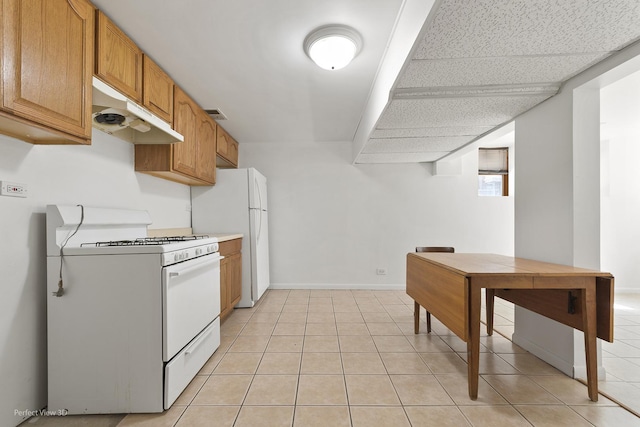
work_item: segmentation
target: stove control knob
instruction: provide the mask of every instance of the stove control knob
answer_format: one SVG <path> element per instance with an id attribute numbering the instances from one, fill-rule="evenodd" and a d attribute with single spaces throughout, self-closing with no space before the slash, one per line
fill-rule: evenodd
<path id="1" fill-rule="evenodd" d="M 198 256 L 202 254 L 203 250 L 202 248 L 197 248 L 195 252 L 196 256 Z"/>
<path id="2" fill-rule="evenodd" d="M 175 253 L 174 256 L 174 261 L 178 261 L 179 259 L 179 254 Z"/>

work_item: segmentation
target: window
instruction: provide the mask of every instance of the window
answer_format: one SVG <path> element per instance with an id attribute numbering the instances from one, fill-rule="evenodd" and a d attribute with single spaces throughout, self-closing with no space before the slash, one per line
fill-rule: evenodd
<path id="1" fill-rule="evenodd" d="M 508 148 L 504 147 L 500 148 L 479 148 L 478 177 L 478 196 L 508 196 Z"/>

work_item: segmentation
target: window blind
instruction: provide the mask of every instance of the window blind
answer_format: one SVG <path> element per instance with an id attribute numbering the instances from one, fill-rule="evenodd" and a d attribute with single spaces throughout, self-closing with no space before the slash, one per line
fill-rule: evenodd
<path id="1" fill-rule="evenodd" d="M 479 161 L 478 166 L 479 174 L 489 174 L 493 175 L 500 174 L 504 175 L 508 174 L 508 148 L 479 148 Z"/>

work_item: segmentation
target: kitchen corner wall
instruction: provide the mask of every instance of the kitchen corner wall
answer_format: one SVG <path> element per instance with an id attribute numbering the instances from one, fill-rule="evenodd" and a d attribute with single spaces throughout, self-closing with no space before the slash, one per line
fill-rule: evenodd
<path id="1" fill-rule="evenodd" d="M 317 287 L 404 288 L 406 255 L 418 246 L 454 246 L 458 252 L 489 252 L 512 255 L 514 250 L 514 197 L 477 197 L 477 151 L 462 157 L 462 175 L 432 176 L 430 164 L 395 164 L 351 165 L 351 143 L 331 143 L 270 144 L 240 144 L 240 167 L 255 167 L 268 178 L 269 204 L 270 274 L 272 286 L 311 288 Z M 376 269 L 387 269 L 387 275 L 376 275 Z"/>
<path id="2" fill-rule="evenodd" d="M 611 83 L 640 69 L 640 44 L 635 43 L 565 82 L 558 94 L 519 116 L 515 119 L 516 161 L 516 183 L 518 194 L 515 206 L 515 252 L 516 256 L 595 269 L 600 269 L 603 261 L 602 252 L 615 236 L 601 236 L 601 211 L 603 207 L 600 178 L 600 141 L 599 90 Z M 586 371 L 581 332 L 538 315 L 523 308 L 515 307 L 515 331 L 512 337 L 514 342 L 569 375 L 581 375 Z M 618 184 L 629 185 L 618 180 Z M 631 231 L 618 229 L 622 233 Z"/>
<path id="3" fill-rule="evenodd" d="M 153 223 L 151 228 L 190 227 L 190 187 L 134 172 L 133 159 L 134 148 L 131 144 L 94 130 L 92 146 L 37 146 L 0 135 L 0 180 L 28 185 L 28 198 L 0 197 L 0 290 L 3 294 L 0 298 L 0 426 L 15 426 L 23 420 L 15 411 L 37 410 L 46 406 L 46 293 L 51 289 L 46 289 L 45 208 L 46 204 L 79 204 L 149 210 Z"/>

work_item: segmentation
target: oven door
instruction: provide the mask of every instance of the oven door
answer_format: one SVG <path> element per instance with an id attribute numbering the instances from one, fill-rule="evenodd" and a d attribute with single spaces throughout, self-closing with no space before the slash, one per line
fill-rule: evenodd
<path id="1" fill-rule="evenodd" d="M 219 252 L 169 266 L 163 268 L 162 276 L 163 294 L 163 360 L 167 362 L 195 337 L 220 314 L 220 258 Z"/>

